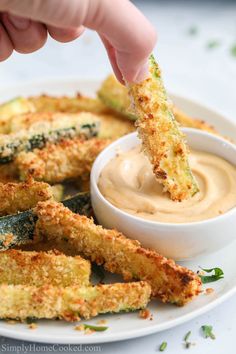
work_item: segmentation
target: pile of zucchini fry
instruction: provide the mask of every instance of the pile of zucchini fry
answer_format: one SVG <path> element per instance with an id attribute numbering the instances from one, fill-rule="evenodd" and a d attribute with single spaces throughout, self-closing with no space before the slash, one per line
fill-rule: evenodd
<path id="1" fill-rule="evenodd" d="M 128 89 L 117 82 L 113 76 L 109 76 L 102 84 L 96 99 L 78 95 L 74 97 L 55 97 L 43 95 L 38 97 L 16 98 L 0 106 L 0 282 L 0 318 L 25 320 L 29 317 L 53 319 L 58 318 L 70 321 L 77 321 L 81 318 L 90 318 L 101 313 L 129 311 L 145 308 L 151 298 L 158 298 L 163 301 L 183 305 L 201 292 L 201 280 L 196 274 L 155 252 L 144 248 L 136 241 L 130 240 L 116 230 L 106 230 L 92 220 L 89 194 L 85 192 L 88 188 L 91 168 L 96 156 L 109 144 L 116 139 L 135 130 L 135 119 L 142 139 L 147 133 L 145 119 L 145 92 L 141 85 L 132 85 Z M 125 283 L 91 285 L 91 261 L 103 266 L 106 270 L 123 276 Z M 164 178 L 160 168 L 164 168 L 161 160 L 154 168 L 154 172 L 174 200 L 181 200 L 187 197 L 186 192 L 170 183 L 170 179 L 178 182 L 179 177 L 168 171 L 168 178 Z M 188 116 L 175 107 L 168 106 L 168 115 L 175 118 L 181 125 L 216 132 L 213 127 L 202 121 L 196 120 Z M 73 185 L 82 192 L 70 199 L 66 191 L 67 185 Z M 187 183 L 193 182 L 192 190 L 187 184 L 187 189 L 192 196 L 198 189 L 190 174 Z M 161 102 L 159 108 L 166 104 L 164 90 L 156 101 Z M 135 114 L 131 107 L 129 94 L 133 97 L 136 109 Z M 182 154 L 181 163 L 188 170 L 188 165 Z"/>

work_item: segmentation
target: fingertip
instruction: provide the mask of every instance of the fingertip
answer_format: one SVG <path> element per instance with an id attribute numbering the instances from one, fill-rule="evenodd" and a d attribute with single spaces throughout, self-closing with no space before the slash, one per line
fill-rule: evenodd
<path id="1" fill-rule="evenodd" d="M 132 81 L 135 83 L 137 83 L 141 82 L 149 77 L 149 65 L 147 60 L 144 65 L 142 65 L 140 69 L 139 69 L 137 73 L 134 77 Z"/>
<path id="2" fill-rule="evenodd" d="M 48 32 L 52 38 L 59 42 L 64 43 L 66 43 L 74 40 L 78 38 L 82 35 L 85 30 L 86 29 L 82 26 L 81 26 L 77 28 L 69 28 L 67 29 L 63 28 L 59 28 L 52 26 L 47 26 Z"/>

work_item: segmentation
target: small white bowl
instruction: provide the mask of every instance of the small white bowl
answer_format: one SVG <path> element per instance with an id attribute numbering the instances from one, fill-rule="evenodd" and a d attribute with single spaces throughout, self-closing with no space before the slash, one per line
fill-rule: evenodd
<path id="1" fill-rule="evenodd" d="M 129 238 L 139 240 L 143 246 L 154 249 L 167 257 L 177 260 L 184 260 L 191 259 L 200 255 L 212 253 L 226 246 L 236 239 L 236 207 L 223 214 L 214 218 L 196 222 L 186 223 L 166 223 L 146 220 L 127 213 L 117 208 L 104 198 L 97 185 L 98 180 L 102 170 L 111 159 L 116 156 L 118 148 L 122 151 L 127 151 L 141 143 L 136 133 L 132 133 L 121 138 L 110 145 L 98 155 L 91 172 L 91 192 L 92 204 L 96 217 L 100 224 L 107 228 L 114 228 L 120 231 Z M 208 152 L 220 156 L 236 166 L 236 146 L 225 140 L 224 139 L 196 129 L 184 128 L 183 130 L 186 135 L 189 146 L 194 149 Z"/>

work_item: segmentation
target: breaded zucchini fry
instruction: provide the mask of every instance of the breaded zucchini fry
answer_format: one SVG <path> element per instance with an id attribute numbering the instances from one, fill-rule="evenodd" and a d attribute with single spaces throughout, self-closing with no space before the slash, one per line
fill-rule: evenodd
<path id="1" fill-rule="evenodd" d="M 168 99 L 161 77 L 160 70 L 153 56 L 151 56 L 149 62 L 150 77 L 139 83 L 129 84 L 129 91 L 134 103 L 135 111 L 137 116 L 136 125 L 142 142 L 143 148 L 153 166 L 153 171 L 158 181 L 163 185 L 165 190 L 169 192 L 172 200 L 177 201 L 181 201 L 191 197 L 198 192 L 199 188 L 190 168 L 188 158 L 189 153 L 184 140 L 184 135 L 179 129 L 178 124 L 175 120 L 172 111 L 172 107 Z"/>
<path id="2" fill-rule="evenodd" d="M 202 130 L 214 134 L 219 135 L 215 128 L 203 120 L 195 119 L 191 117 L 175 106 L 173 108 L 173 113 L 176 119 L 180 124 L 180 125 L 184 127 L 188 127 Z"/>
<path id="3" fill-rule="evenodd" d="M 0 105 L 0 133 L 9 133 L 10 129 L 10 125 L 11 119 L 13 116 L 23 114 L 23 113 L 34 112 L 35 109 L 33 104 L 26 99 L 22 97 L 18 97 L 16 98 L 11 100 L 7 102 Z"/>
<path id="4" fill-rule="evenodd" d="M 127 88 L 123 85 L 118 82 L 114 75 L 109 75 L 103 82 L 100 88 L 97 93 L 98 96 L 101 101 L 110 108 L 117 112 L 118 113 L 132 120 L 136 120 L 136 115 L 132 112 L 131 105 L 130 97 L 129 97 Z"/>
<path id="5" fill-rule="evenodd" d="M 94 136 L 98 132 L 99 126 L 99 120 L 98 115 L 91 113 L 87 112 L 75 113 L 61 113 L 45 112 L 40 113 L 37 112 L 33 113 L 23 114 L 17 117 L 16 119 L 12 120 L 10 128 L 12 133 L 16 133 L 22 130 L 27 131 L 33 135 L 33 133 L 47 133 L 51 132 L 56 131 L 60 132 L 66 129 L 72 129 L 76 130 L 81 134 L 88 135 L 88 137 Z M 89 131 L 96 128 L 96 131 Z"/>
<path id="6" fill-rule="evenodd" d="M 93 139 L 86 140 L 79 138 L 75 138 L 70 140 L 64 140 L 56 144 L 52 144 L 48 143 L 44 149 L 36 149 L 32 152 L 21 152 L 16 158 L 15 163 L 18 168 L 20 174 L 20 178 L 24 180 L 29 175 L 38 180 L 42 180 L 51 183 L 59 183 L 67 179 L 77 178 L 89 174 L 93 163 L 98 154 L 109 144 L 109 140 L 105 139 L 91 138 Z"/>
<path id="7" fill-rule="evenodd" d="M 22 151 L 31 151 L 36 148 L 43 148 L 47 142 L 57 142 L 63 139 L 69 139 L 80 136 L 81 137 L 91 138 L 97 135 L 99 131 L 100 120 L 95 115 L 88 113 L 71 114 L 53 113 L 49 114 L 41 113 L 30 113 L 32 114 L 22 115 L 14 118 L 12 122 L 12 133 L 8 134 L 0 135 L 0 165 L 11 161 Z"/>
<path id="8" fill-rule="evenodd" d="M 74 285 L 89 285 L 91 272 L 91 266 L 89 261 L 85 260 L 79 256 L 74 257 L 66 256 L 58 251 L 42 252 L 29 252 L 11 249 L 6 251 L 0 252 L 0 284 L 19 285 L 30 285 L 38 287 L 48 284 L 55 286 L 62 286 L 62 287 Z"/>
<path id="9" fill-rule="evenodd" d="M 12 215 L 5 216 L 1 217 L 0 222 L 0 250 L 6 250 L 13 247 L 21 247 L 24 245 L 36 245 L 36 243 L 31 241 L 34 240 L 37 217 L 33 209 Z M 92 209 L 90 197 L 89 193 L 79 193 L 71 198 L 65 199 L 61 202 L 71 210 L 76 213 L 77 213 L 91 217 L 92 213 Z M 37 246 L 37 250 L 50 250 L 58 248 L 51 244 L 49 248 L 47 244 L 46 247 L 39 249 Z M 36 250 L 31 248 L 32 249 L 23 249 L 26 250 Z M 60 248 L 63 254 L 65 251 Z M 71 253 L 67 255 L 72 255 Z"/>
<path id="10" fill-rule="evenodd" d="M 68 321 L 78 321 L 82 318 L 88 319 L 97 315 L 110 312 L 117 313 L 123 311 L 133 311 L 139 309 L 145 308 L 150 298 L 151 289 L 148 283 L 144 282 L 136 282 L 132 283 L 120 283 L 105 285 L 100 285 L 87 287 L 83 286 L 55 287 L 48 285 L 38 288 L 39 287 L 16 285 L 0 285 L 0 318 L 25 320 L 28 316 L 38 319 L 44 318 L 49 319 L 59 318 Z"/>
<path id="11" fill-rule="evenodd" d="M 97 123 L 93 129 L 94 132 L 93 137 L 96 132 L 98 136 L 102 138 L 117 138 L 126 134 L 134 130 L 134 126 L 132 122 L 123 119 L 114 115 L 104 114 L 93 114 L 85 112 L 74 114 L 76 113 L 35 113 L 22 115 L 13 120 L 11 126 L 11 132 L 17 132 L 22 129 L 31 132 L 32 130 L 32 136 L 36 132 L 41 132 L 42 130 L 46 132 L 53 131 L 51 130 L 61 131 L 66 128 L 75 127 L 79 125 L 79 127 L 82 126 L 84 130 L 89 127 L 92 122 Z"/>
<path id="12" fill-rule="evenodd" d="M 59 202 L 63 199 L 64 193 L 64 186 L 61 184 L 56 184 L 52 186 L 51 187 L 52 192 L 53 196 L 53 199 L 58 202 Z"/>
<path id="13" fill-rule="evenodd" d="M 134 125 L 131 121 L 112 115 L 99 115 L 100 125 L 100 129 L 98 135 L 101 138 L 116 139 L 134 131 L 135 129 Z"/>
<path id="14" fill-rule="evenodd" d="M 127 279 L 136 279 L 148 281 L 152 288 L 152 295 L 159 298 L 164 302 L 169 302 L 183 305 L 189 301 L 201 291 L 201 281 L 198 276 L 188 269 L 178 265 L 172 260 L 166 258 L 153 251 L 142 248 L 139 242 L 128 239 L 118 231 L 105 229 L 101 226 L 95 225 L 92 219 L 72 213 L 69 209 L 65 208 L 61 203 L 50 202 L 39 202 L 35 210 L 38 220 L 36 223 L 36 239 L 42 239 L 44 236 L 47 241 L 59 242 L 64 238 L 70 246 L 79 253 L 81 253 L 98 264 L 103 264 L 106 269 L 111 272 L 121 274 Z"/>
<path id="15" fill-rule="evenodd" d="M 73 97 L 68 97 L 64 96 L 60 97 L 55 97 L 47 95 L 43 95 L 36 97 L 31 97 L 27 99 L 34 107 L 37 112 L 65 112 L 69 113 L 88 112 L 97 113 L 101 114 L 106 113 L 110 110 L 99 100 L 95 98 L 88 97 L 78 94 Z"/>
<path id="16" fill-rule="evenodd" d="M 13 214 L 27 210 L 32 208 L 36 206 L 39 201 L 45 201 L 53 198 L 53 192 L 52 188 L 49 184 L 42 182 L 37 182 L 31 179 L 27 180 L 29 181 L 18 183 L 11 183 L 11 182 L 4 184 L 0 182 L 0 216 L 8 215 Z"/>

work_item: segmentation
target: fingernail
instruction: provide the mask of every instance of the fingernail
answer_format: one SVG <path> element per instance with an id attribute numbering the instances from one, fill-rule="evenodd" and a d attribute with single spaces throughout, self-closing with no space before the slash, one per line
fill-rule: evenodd
<path id="1" fill-rule="evenodd" d="M 147 61 L 141 68 L 138 72 L 134 80 L 134 82 L 138 83 L 146 79 L 149 75 L 149 66 Z"/>
<path id="2" fill-rule="evenodd" d="M 28 28 L 30 24 L 30 20 L 23 18 L 18 16 L 8 15 L 8 18 L 11 23 L 15 28 L 15 29 L 20 30 L 24 30 L 28 29 Z"/>

